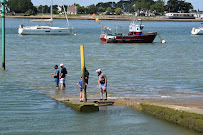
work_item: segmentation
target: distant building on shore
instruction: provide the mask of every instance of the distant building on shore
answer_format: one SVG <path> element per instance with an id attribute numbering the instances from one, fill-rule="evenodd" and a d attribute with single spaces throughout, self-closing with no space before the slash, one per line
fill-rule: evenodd
<path id="1" fill-rule="evenodd" d="M 123 15 L 134 15 L 131 13 L 127 12 L 123 12 Z"/>
<path id="2" fill-rule="evenodd" d="M 166 13 L 165 16 L 168 16 L 169 19 L 195 19 L 195 13 Z"/>
<path id="3" fill-rule="evenodd" d="M 77 14 L 77 6 L 68 6 L 67 13 L 68 14 Z"/>
<path id="4" fill-rule="evenodd" d="M 197 18 L 199 18 L 203 19 L 203 11 L 198 11 L 196 15 L 194 16 Z"/>
<path id="5" fill-rule="evenodd" d="M 150 12 L 149 10 L 144 11 L 146 10 L 144 10 L 140 10 L 142 11 L 135 12 L 135 16 L 155 16 L 155 14 Z"/>
<path id="6" fill-rule="evenodd" d="M 69 14 L 75 14 L 73 15 L 77 14 L 77 6 L 68 6 L 67 9 L 66 13 Z M 57 9 L 58 9 L 59 14 L 66 14 L 64 12 L 66 11 L 63 10 L 63 6 L 58 5 Z"/>
<path id="7" fill-rule="evenodd" d="M 57 7 L 59 13 L 63 12 L 62 11 L 62 8 L 59 4 Z"/>

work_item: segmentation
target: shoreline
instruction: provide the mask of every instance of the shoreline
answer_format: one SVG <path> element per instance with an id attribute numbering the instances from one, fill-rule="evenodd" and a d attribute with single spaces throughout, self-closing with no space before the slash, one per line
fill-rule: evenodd
<path id="1" fill-rule="evenodd" d="M 143 18 L 141 19 L 144 21 L 163 21 L 180 22 L 203 22 L 203 19 L 199 18 L 193 19 L 169 19 L 165 16 L 161 16 L 147 17 L 142 17 L 128 16 L 124 16 L 108 15 L 99 15 L 95 17 L 100 19 L 98 20 L 110 20 L 127 21 L 132 21 Z M 31 19 L 50 19 L 50 15 L 41 15 L 31 16 L 15 15 L 7 15 L 4 17 L 9 18 L 14 18 Z M 70 15 L 69 14 L 68 19 L 73 20 L 95 20 L 92 17 L 92 15 Z M 67 18 L 63 15 L 53 15 L 53 19 L 65 19 Z"/>

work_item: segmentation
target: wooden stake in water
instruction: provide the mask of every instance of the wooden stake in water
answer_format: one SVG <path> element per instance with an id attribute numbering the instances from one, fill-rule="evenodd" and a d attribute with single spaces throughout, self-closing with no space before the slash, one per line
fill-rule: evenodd
<path id="1" fill-rule="evenodd" d="M 84 45 L 82 45 L 80 46 L 81 60 L 81 65 L 82 79 L 82 84 L 83 82 L 82 88 L 83 98 L 83 102 L 87 102 L 86 92 L 85 85 L 85 60 L 84 49 Z"/>
<path id="2" fill-rule="evenodd" d="M 6 0 L 1 0 L 2 6 L 2 70 L 5 70 L 5 6 Z"/>

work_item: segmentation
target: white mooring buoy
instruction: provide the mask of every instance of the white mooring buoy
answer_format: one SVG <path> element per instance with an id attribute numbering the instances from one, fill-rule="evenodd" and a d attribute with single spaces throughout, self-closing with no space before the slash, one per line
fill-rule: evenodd
<path id="1" fill-rule="evenodd" d="M 166 43 L 166 41 L 165 40 L 161 40 L 161 43 Z"/>
<path id="2" fill-rule="evenodd" d="M 157 33 L 161 41 L 161 43 L 166 43 L 166 41 L 164 39 L 163 41 L 159 33 Z"/>

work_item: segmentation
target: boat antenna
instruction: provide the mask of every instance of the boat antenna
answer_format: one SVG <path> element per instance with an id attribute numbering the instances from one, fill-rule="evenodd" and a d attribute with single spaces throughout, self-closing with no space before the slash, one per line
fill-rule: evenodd
<path id="1" fill-rule="evenodd" d="M 136 13 L 134 12 L 135 13 L 133 23 L 135 23 L 136 19 Z"/>
<path id="2" fill-rule="evenodd" d="M 63 0 L 62 1 L 63 7 L 65 15 L 67 22 L 68 26 L 70 26 L 68 20 L 67 13 L 65 9 L 65 7 L 63 1 Z"/>

